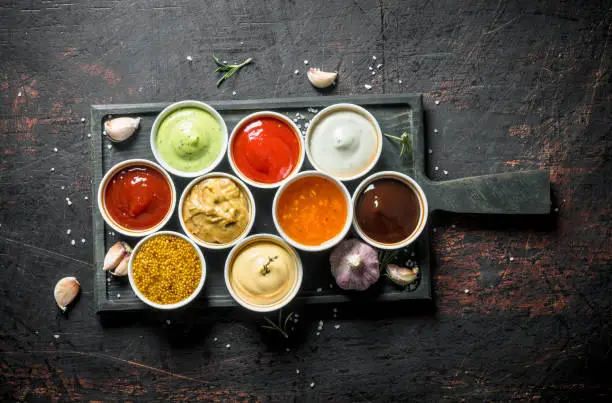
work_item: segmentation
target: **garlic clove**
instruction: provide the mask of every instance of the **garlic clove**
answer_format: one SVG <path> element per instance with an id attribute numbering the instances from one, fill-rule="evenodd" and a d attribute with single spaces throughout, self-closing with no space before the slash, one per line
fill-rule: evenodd
<path id="1" fill-rule="evenodd" d="M 416 281 L 418 277 L 419 270 L 418 265 L 411 269 L 394 264 L 388 264 L 386 271 L 387 271 L 386 276 L 392 281 L 396 284 L 400 286 L 406 286 Z"/>
<path id="2" fill-rule="evenodd" d="M 129 262 L 131 255 L 131 253 L 127 252 L 129 253 L 125 254 L 123 258 L 117 267 L 110 273 L 114 275 L 115 276 L 126 276 L 128 273 L 128 268 Z"/>
<path id="3" fill-rule="evenodd" d="M 107 271 L 115 269 L 121 262 L 123 258 L 126 254 L 130 253 L 132 249 L 126 242 L 120 241 L 117 242 L 110 248 L 105 256 L 103 266 L 103 270 Z"/>
<path id="4" fill-rule="evenodd" d="M 141 118 L 121 117 L 116 119 L 107 120 L 104 124 L 105 131 L 110 140 L 116 142 L 120 142 L 126 140 L 133 135 L 139 125 Z"/>
<path id="5" fill-rule="evenodd" d="M 310 68 L 307 72 L 307 76 L 312 85 L 320 89 L 326 88 L 333 84 L 337 78 L 338 72 L 327 72 L 314 68 Z"/>
<path id="6" fill-rule="evenodd" d="M 60 309 L 64 312 L 67 310 L 67 306 L 74 301 L 79 292 L 80 288 L 80 284 L 75 277 L 66 277 L 59 280 L 54 289 L 54 296 L 57 304 Z"/>

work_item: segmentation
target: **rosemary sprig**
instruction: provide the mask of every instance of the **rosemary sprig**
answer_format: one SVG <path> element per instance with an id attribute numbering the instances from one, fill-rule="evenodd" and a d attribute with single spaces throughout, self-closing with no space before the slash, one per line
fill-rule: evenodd
<path id="1" fill-rule="evenodd" d="M 278 315 L 278 322 L 276 323 L 267 317 L 263 317 L 271 326 L 262 325 L 261 327 L 267 329 L 277 331 L 282 334 L 284 338 L 289 338 L 289 335 L 287 331 L 287 326 L 289 321 L 293 315 L 293 312 L 289 313 L 283 322 L 282 315 L 282 308 Z"/>
<path id="2" fill-rule="evenodd" d="M 214 61 L 217 65 L 216 72 L 224 72 L 223 76 L 217 81 L 217 87 L 219 87 L 222 82 L 229 78 L 237 71 L 252 61 L 252 58 L 248 58 L 243 62 L 239 64 L 228 64 L 221 62 L 214 54 L 212 57 Z"/>
<path id="3" fill-rule="evenodd" d="M 278 258 L 278 256 L 274 256 L 272 257 L 268 257 L 268 262 L 262 266 L 262 268 L 260 271 L 261 274 L 265 276 L 266 275 L 271 272 L 270 271 L 269 265 Z"/>
<path id="4" fill-rule="evenodd" d="M 402 157 L 405 151 L 410 151 L 412 146 L 412 142 L 410 136 L 405 130 L 400 137 L 394 136 L 393 135 L 385 134 L 383 135 L 393 140 L 398 141 L 401 145 L 400 157 Z"/>

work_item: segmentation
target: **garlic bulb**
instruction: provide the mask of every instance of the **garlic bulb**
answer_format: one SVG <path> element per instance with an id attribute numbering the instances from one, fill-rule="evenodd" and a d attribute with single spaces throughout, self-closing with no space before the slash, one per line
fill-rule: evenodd
<path id="1" fill-rule="evenodd" d="M 380 270 L 377 251 L 369 245 L 356 239 L 351 239 L 343 241 L 335 247 L 330 256 L 331 271 L 339 287 L 346 290 L 358 290 L 362 291 L 367 289 L 379 279 Z"/>
<path id="2" fill-rule="evenodd" d="M 133 135 L 139 125 L 141 118 L 122 117 L 108 120 L 104 123 L 104 127 L 106 134 L 110 140 L 116 142 L 120 142 L 126 140 Z"/>
<path id="3" fill-rule="evenodd" d="M 126 242 L 120 241 L 114 244 L 108 251 L 104 259 L 103 270 L 108 271 L 110 270 L 113 275 L 118 276 L 124 276 L 128 274 L 127 272 L 128 264 L 132 249 Z"/>
<path id="4" fill-rule="evenodd" d="M 80 284 L 75 277 L 66 277 L 59 280 L 56 285 L 54 289 L 54 296 L 57 304 L 60 309 L 64 312 L 67 310 L 67 306 L 74 301 L 79 292 L 80 288 Z"/>
<path id="5" fill-rule="evenodd" d="M 333 84 L 337 78 L 338 72 L 325 72 L 315 68 L 310 68 L 307 72 L 308 78 L 312 85 L 320 89 L 326 88 Z"/>
<path id="6" fill-rule="evenodd" d="M 386 269 L 387 273 L 386 274 L 387 277 L 396 284 L 400 286 L 406 286 L 416 281 L 418 277 L 419 269 L 417 265 L 412 268 L 408 268 L 404 267 L 394 264 L 389 264 Z"/>

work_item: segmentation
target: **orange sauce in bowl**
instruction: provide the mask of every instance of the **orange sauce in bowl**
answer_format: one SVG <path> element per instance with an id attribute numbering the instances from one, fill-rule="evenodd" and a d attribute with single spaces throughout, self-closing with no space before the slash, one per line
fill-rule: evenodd
<path id="1" fill-rule="evenodd" d="M 343 191 L 333 182 L 325 178 L 314 176 L 306 176 L 295 180 L 288 185 L 279 197 L 276 214 L 278 223 L 288 237 L 301 244 L 309 246 L 315 246 L 320 245 L 338 235 L 343 229 L 346 223 L 348 212 L 348 205 Z"/>

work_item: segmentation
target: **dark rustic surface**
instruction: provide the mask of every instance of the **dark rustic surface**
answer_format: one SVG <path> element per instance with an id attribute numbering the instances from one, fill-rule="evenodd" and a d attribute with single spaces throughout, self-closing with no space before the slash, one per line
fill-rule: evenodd
<path id="1" fill-rule="evenodd" d="M 352 1 L 288 2 L 204 1 L 83 1 L 61 2 L 12 0 L 0 3 L 0 344 L 0 399 L 5 400 L 128 400 L 187 399 L 380 401 L 385 400 L 602 400 L 612 394 L 611 263 L 611 65 L 612 4 L 608 1 Z M 92 251 L 89 243 L 91 218 L 89 151 L 81 120 L 93 103 L 129 103 L 191 98 L 203 100 L 317 95 L 303 78 L 304 58 L 316 66 L 339 70 L 341 78 L 335 94 L 425 92 L 426 130 L 431 134 L 428 175 L 440 180 L 483 174 L 549 168 L 556 211 L 550 218 L 500 218 L 440 214 L 434 217 L 433 247 L 435 311 L 416 306 L 365 307 L 350 311 L 340 306 L 337 319 L 330 310 L 303 311 L 289 344 L 261 332 L 252 315 L 224 311 L 216 313 L 95 317 L 92 295 Z M 53 284 L 64 275 L 76 275 L 83 284 L 82 296 L 68 316 L 59 315 L 52 299 Z M 232 61 L 254 56 L 256 61 L 217 89 L 210 56 L 213 52 Z M 371 76 L 372 54 L 383 66 Z M 326 321 L 320 336 L 315 335 L 319 319 Z"/>

